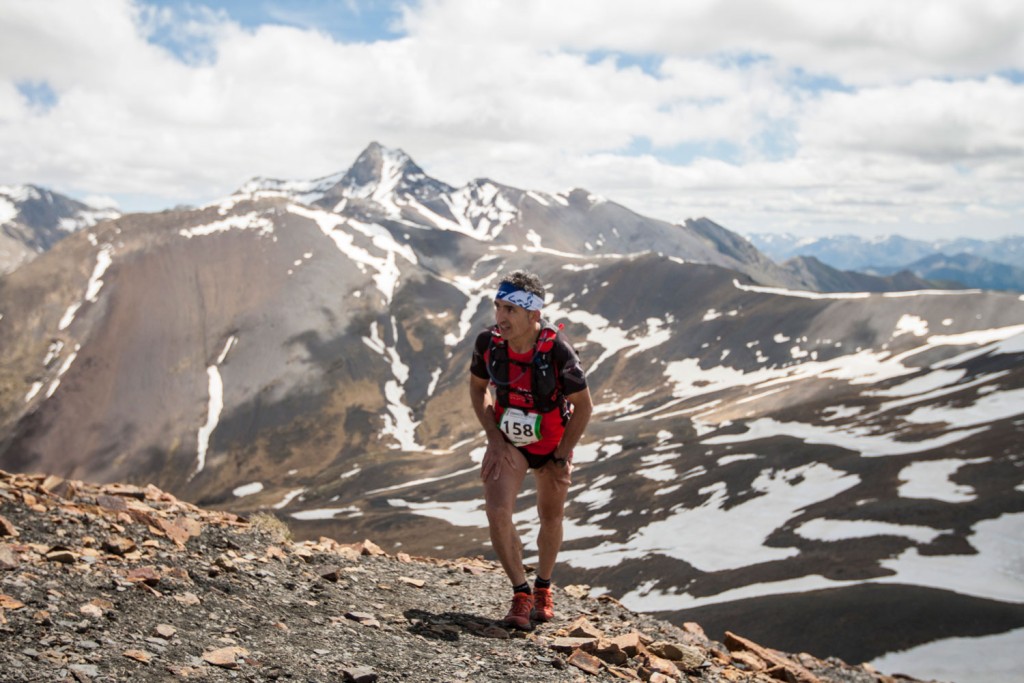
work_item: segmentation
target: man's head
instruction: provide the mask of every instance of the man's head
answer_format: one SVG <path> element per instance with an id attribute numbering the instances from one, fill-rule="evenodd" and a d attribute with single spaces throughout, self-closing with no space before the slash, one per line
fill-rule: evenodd
<path id="1" fill-rule="evenodd" d="M 531 330 L 540 321 L 540 312 L 544 302 L 545 290 L 538 276 L 525 271 L 515 271 L 502 278 L 495 299 L 496 320 L 504 335 L 525 333 L 527 324 Z"/>

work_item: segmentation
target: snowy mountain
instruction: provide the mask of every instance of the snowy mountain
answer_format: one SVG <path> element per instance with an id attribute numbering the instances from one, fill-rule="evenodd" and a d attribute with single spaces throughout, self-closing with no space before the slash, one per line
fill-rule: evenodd
<path id="1" fill-rule="evenodd" d="M 1018 291 L 1024 291 L 1024 237 L 1014 236 L 988 241 L 965 238 L 930 242 L 895 236 L 880 238 L 863 238 L 852 234 L 819 238 L 801 238 L 787 234 L 753 234 L 745 235 L 755 247 L 779 263 L 798 257 L 810 257 L 841 271 L 853 271 L 868 275 L 891 275 L 904 270 L 928 280 L 951 280 L 963 287 Z"/>
<path id="2" fill-rule="evenodd" d="M 520 190 L 482 179 L 457 188 L 430 178 L 402 152 L 372 144 L 346 172 L 312 181 L 254 180 L 225 200 L 197 209 L 130 215 L 77 232 L 0 280 L 0 468 L 100 481 L 150 482 L 187 500 L 242 512 L 274 510 L 303 538 L 372 539 L 408 553 L 451 556 L 485 553 L 488 543 L 477 470 L 482 451 L 480 432 L 465 395 L 471 339 L 492 320 L 491 300 L 500 273 L 523 266 L 542 274 L 553 295 L 544 315 L 565 325 L 589 371 L 597 412 L 577 455 L 560 580 L 610 591 L 630 607 L 673 617 L 694 613 L 712 629 L 728 616 L 760 642 L 863 662 L 919 645 L 951 649 L 962 636 L 1021 639 L 1024 630 L 1024 453 L 1024 299 L 1013 294 L 971 291 L 820 293 L 790 288 L 795 276 L 725 229 L 704 219 L 673 226 L 579 190 L 559 195 Z M 536 536 L 535 513 L 525 507 L 517 518 L 529 546 Z M 852 626 L 884 613 L 888 638 Z M 817 614 L 829 617 L 828 624 L 807 628 Z"/>
<path id="3" fill-rule="evenodd" d="M 94 225 L 100 221 L 118 217 L 120 213 L 112 209 L 96 209 L 74 199 L 31 185 L 0 186 L 0 276 L 29 261 L 67 235 L 82 228 Z"/>
<path id="4" fill-rule="evenodd" d="M 871 292 L 904 291 L 945 288 L 961 288 L 962 286 L 954 282 L 939 283 L 906 269 L 888 269 L 884 272 L 866 274 L 853 271 L 842 271 L 828 266 L 813 256 L 799 256 L 788 260 L 783 265 L 789 272 L 797 277 L 801 285 L 800 289 L 824 292 Z"/>
<path id="5" fill-rule="evenodd" d="M 898 235 L 867 238 L 855 235 L 840 235 L 823 237 L 803 238 L 788 234 L 770 234 L 752 233 L 744 236 L 756 247 L 774 260 L 781 262 L 800 256 L 811 256 L 837 269 L 857 271 L 873 266 L 895 268 L 911 263 L 936 252 L 938 244 L 903 237 Z"/>
<path id="6" fill-rule="evenodd" d="M 1011 291 L 1024 292 L 1024 269 L 961 252 L 955 255 L 933 254 L 906 266 L 905 271 L 911 272 L 924 279 L 942 282 L 953 283 L 957 286 L 1002 291 Z M 878 268 L 870 270 L 872 275 L 888 275 L 892 269 Z"/>

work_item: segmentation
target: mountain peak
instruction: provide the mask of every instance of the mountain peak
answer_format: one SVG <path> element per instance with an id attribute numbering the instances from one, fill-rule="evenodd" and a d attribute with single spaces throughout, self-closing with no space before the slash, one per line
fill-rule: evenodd
<path id="1" fill-rule="evenodd" d="M 358 157 L 341 182 L 348 195 L 354 197 L 367 197 L 395 191 L 403 179 L 424 177 L 424 173 L 403 150 L 385 147 L 373 141 Z"/>

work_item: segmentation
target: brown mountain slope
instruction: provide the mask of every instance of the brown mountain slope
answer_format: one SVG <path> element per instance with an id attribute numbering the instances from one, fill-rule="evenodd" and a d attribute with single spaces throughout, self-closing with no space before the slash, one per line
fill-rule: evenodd
<path id="1" fill-rule="evenodd" d="M 317 542 L 292 543 L 281 524 L 202 510 L 155 488 L 113 484 L 102 486 L 44 476 L 13 475 L 0 471 L 0 673 L 4 681 L 134 681 L 199 680 L 471 681 L 524 680 L 545 682 L 589 680 L 870 682 L 895 680 L 864 668 L 769 650 L 729 633 L 725 646 L 708 640 L 698 625 L 690 623 L 679 628 L 630 612 L 613 600 L 584 598 L 585 588 L 568 586 L 556 591 L 559 617 L 529 634 L 511 633 L 494 620 L 503 612 L 507 586 L 497 566 L 478 560 L 444 561 L 388 554 L 370 542 L 345 546 L 324 537 Z"/>

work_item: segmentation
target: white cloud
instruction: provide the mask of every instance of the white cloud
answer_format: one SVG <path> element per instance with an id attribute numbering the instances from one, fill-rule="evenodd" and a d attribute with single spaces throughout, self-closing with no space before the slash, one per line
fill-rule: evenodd
<path id="1" fill-rule="evenodd" d="M 827 93 L 811 106 L 801 127 L 801 143 L 820 149 L 834 149 L 843 153 L 880 154 L 909 157 L 916 160 L 946 163 L 984 164 L 994 159 L 1019 161 L 1024 158 L 1024 117 L 1005 116 L 1010 111 L 1024 112 L 1024 89 L 1004 78 L 990 77 L 985 79 L 952 82 L 924 79 L 906 85 L 866 89 L 856 93 Z"/>
<path id="2" fill-rule="evenodd" d="M 172 11 L 121 0 L 9 2 L 0 16 L 0 183 L 34 182 L 77 196 L 103 194 L 150 209 L 217 199 L 256 175 L 305 180 L 345 169 L 371 140 L 402 148 L 432 175 L 456 185 L 482 175 L 526 189 L 557 191 L 579 186 L 648 215 L 675 221 L 705 215 L 735 230 L 860 231 L 996 234 L 1018 229 L 1024 208 L 1018 191 L 1024 175 L 1024 129 L 1018 116 L 1024 102 L 1024 4 L 997 0 L 821 2 L 723 0 L 680 3 L 585 0 L 502 2 L 491 0 L 433 0 L 403 7 L 395 38 L 345 43 L 322 30 L 273 25 L 245 29 L 222 10 L 204 10 L 200 2 Z M 44 106 L 25 97 L 28 84 L 46 84 L 57 100 Z M 290 23 L 313 26 L 313 18 L 288 14 Z"/>

